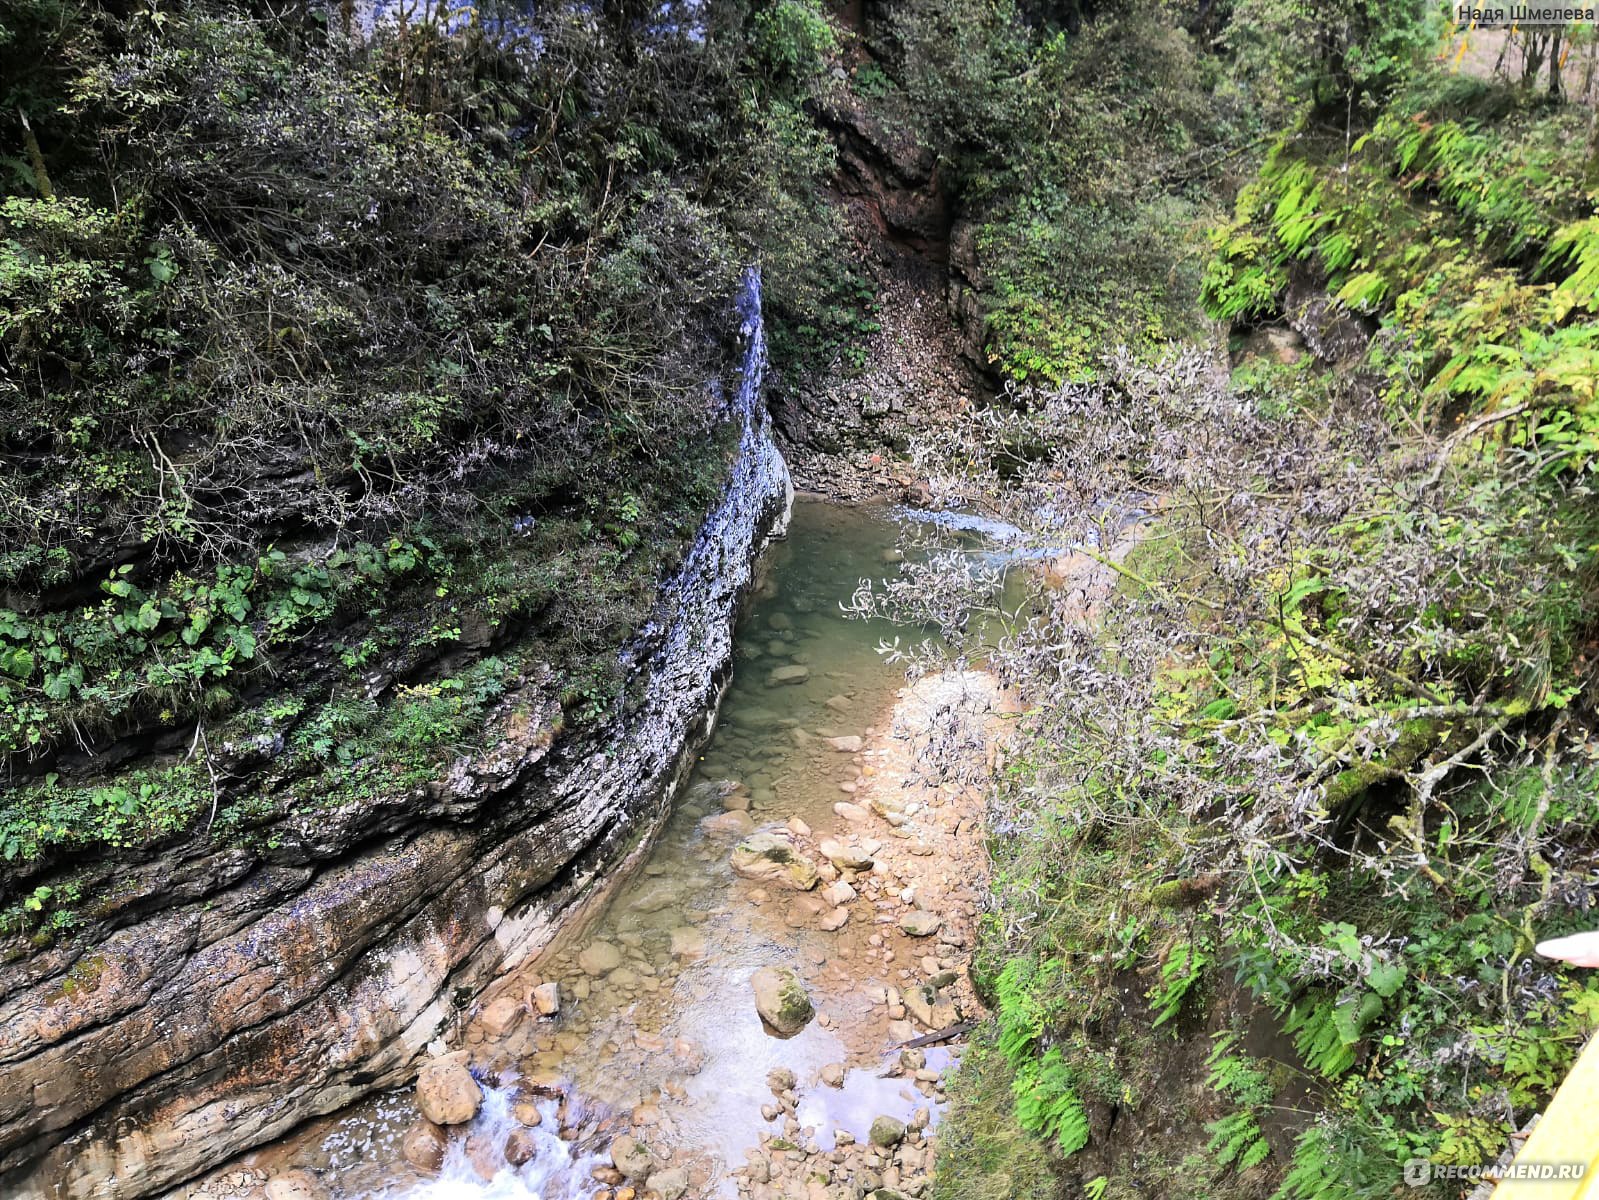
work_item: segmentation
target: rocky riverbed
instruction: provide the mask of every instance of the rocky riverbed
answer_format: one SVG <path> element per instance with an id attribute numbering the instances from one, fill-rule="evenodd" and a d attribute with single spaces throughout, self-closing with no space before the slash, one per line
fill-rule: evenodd
<path id="1" fill-rule="evenodd" d="M 920 1195 L 932 1170 L 943 1079 L 959 1043 L 903 1046 L 977 1015 L 966 970 L 984 869 L 980 789 L 963 782 L 990 766 L 1004 706 L 992 678 L 971 672 L 905 683 L 874 651 L 878 632 L 837 612 L 861 570 L 891 570 L 893 527 L 829 505 L 797 508 L 793 547 L 783 547 L 766 598 L 740 633 L 737 670 L 719 728 L 664 833 L 635 877 L 607 904 L 493 987 L 441 1043 L 416 1092 L 396 1094 L 227 1169 L 187 1194 L 295 1199 L 364 1195 L 567 1197 L 595 1200 Z M 826 561 L 803 549 L 808 534 L 852 547 Z"/>

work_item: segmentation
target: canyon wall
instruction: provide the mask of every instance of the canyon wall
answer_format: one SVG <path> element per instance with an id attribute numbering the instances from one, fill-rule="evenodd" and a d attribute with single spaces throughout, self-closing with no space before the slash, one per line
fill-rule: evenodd
<path id="1" fill-rule="evenodd" d="M 141 1197 L 179 1184 L 230 1157 L 379 1089 L 406 1083 L 424 1049 L 498 972 L 536 952 L 654 834 L 708 726 L 730 665 L 732 627 L 762 547 L 785 520 L 792 489 L 760 396 L 766 361 L 758 276 L 750 274 L 741 303 L 743 361 L 725 411 L 739 431 L 724 489 L 674 574 L 663 582 L 654 618 L 621 652 L 628 674 L 627 702 L 597 729 L 566 733 L 548 680 L 532 678 L 502 699 L 481 752 L 463 756 L 420 795 L 338 806 L 306 815 L 287 849 L 272 855 L 197 839 L 157 861 L 129 869 L 144 911 L 96 945 L 50 948 L 0 967 L 0 1193 L 23 1200 Z"/>

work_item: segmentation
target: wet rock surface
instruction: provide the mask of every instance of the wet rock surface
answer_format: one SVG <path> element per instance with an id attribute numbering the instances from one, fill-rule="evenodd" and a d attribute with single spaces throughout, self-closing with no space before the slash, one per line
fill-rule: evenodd
<path id="1" fill-rule="evenodd" d="M 734 873 L 748 879 L 777 884 L 799 890 L 809 890 L 821 882 L 816 864 L 797 852 L 790 836 L 785 832 L 764 832 L 754 834 L 736 846 L 729 860 Z"/>

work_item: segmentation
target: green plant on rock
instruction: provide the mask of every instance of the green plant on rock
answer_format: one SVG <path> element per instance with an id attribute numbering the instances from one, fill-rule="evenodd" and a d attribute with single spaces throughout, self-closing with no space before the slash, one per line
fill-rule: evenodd
<path id="1" fill-rule="evenodd" d="M 291 563 L 283 551 L 270 547 L 250 565 L 220 563 L 209 578 L 177 572 L 153 588 L 144 586 L 130 565 L 119 567 L 100 583 L 105 598 L 97 605 L 39 617 L 0 609 L 0 735 L 0 753 L 47 744 L 71 721 L 79 728 L 101 728 L 142 708 L 156 707 L 159 719 L 168 724 L 223 701 L 219 687 L 312 624 L 328 619 L 339 606 L 378 595 L 380 587 L 399 584 L 433 552 L 432 542 L 409 543 L 395 538 L 383 549 L 364 543 L 331 553 L 323 562 Z"/>

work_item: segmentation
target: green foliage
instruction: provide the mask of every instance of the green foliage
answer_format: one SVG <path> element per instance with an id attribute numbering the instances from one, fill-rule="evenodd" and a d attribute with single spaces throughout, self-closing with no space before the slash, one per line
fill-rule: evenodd
<path id="1" fill-rule="evenodd" d="M 1161 964 L 1159 984 L 1150 990 L 1149 997 L 1155 1016 L 1153 1025 L 1157 1027 L 1175 1018 L 1181 1010 L 1185 1001 L 1203 976 L 1204 969 L 1210 961 L 1203 944 L 1195 939 L 1173 943 Z"/>
<path id="2" fill-rule="evenodd" d="M 1183 328 L 1183 308 L 1193 295 L 1172 271 L 1173 236 L 1192 220 L 1191 211 L 1180 201 L 1152 199 L 1131 207 L 1116 201 L 1086 204 L 1054 189 L 1041 188 L 1026 196 L 1015 208 L 979 231 L 976 248 L 995 279 L 987 312 L 990 357 L 1010 379 L 1050 384 L 1093 375 L 1101 347 L 1121 341 L 1144 353 Z"/>
<path id="3" fill-rule="evenodd" d="M 1037 963 L 1018 957 L 1005 964 L 994 983 L 998 1031 L 994 1045 L 1010 1070 L 1016 1123 L 1022 1130 L 1051 1140 L 1062 1154 L 1071 1155 L 1088 1143 L 1088 1122 L 1076 1069 L 1066 1059 L 1061 1046 L 1046 1046 L 1040 1042 L 1058 1013 L 1062 998 L 1053 985 L 1066 974 L 1065 964 L 1055 961 Z"/>
<path id="4" fill-rule="evenodd" d="M 1349 308 L 1379 316 L 1394 336 L 1374 343 L 1373 362 L 1388 377 L 1390 402 L 1437 414 L 1455 406 L 1498 414 L 1491 427 L 1500 443 L 1536 449 L 1546 471 L 1582 471 L 1599 448 L 1594 382 L 1599 376 L 1599 290 L 1594 286 L 1599 240 L 1579 156 L 1568 151 L 1582 136 L 1576 115 L 1562 110 L 1515 112 L 1489 126 L 1469 108 L 1455 116 L 1417 110 L 1425 91 L 1401 94 L 1343 159 L 1303 137 L 1276 145 L 1259 179 L 1240 194 L 1235 221 L 1216 232 L 1201 293 L 1211 314 L 1226 319 L 1266 317 L 1276 312 L 1292 263 L 1310 262 L 1326 277 L 1329 290 Z M 1481 110 L 1489 99 L 1475 94 L 1466 102 Z"/>
<path id="5" fill-rule="evenodd" d="M 1230 59 L 1230 73 L 1237 87 L 1277 125 L 1306 108 L 1332 113 L 1342 120 L 1351 106 L 1374 108 L 1405 82 L 1441 36 L 1442 25 L 1435 7 L 1415 0 L 1392 3 L 1381 0 L 1338 0 L 1325 4 L 1312 4 L 1299 0 L 1237 0 L 1221 37 Z"/>
<path id="6" fill-rule="evenodd" d="M 1227 130 L 1232 113 L 1218 110 L 1203 66 L 1189 37 L 1149 4 L 1115 6 L 1070 31 L 1030 22 L 1021 6 L 956 0 L 921 0 L 895 9 L 890 21 L 899 47 L 905 99 L 948 162 L 959 202 L 974 222 L 975 273 L 986 324 L 988 358 L 1001 377 L 1046 385 L 1092 375 L 1102 349 L 1121 342 L 1147 353 L 1163 339 L 1187 334 L 1196 326 L 1197 258 L 1192 249 L 1205 203 L 1200 189 L 1165 185 L 1165 175 L 1188 179 L 1194 162 Z"/>
<path id="7" fill-rule="evenodd" d="M 317 6 L 271 13 L 219 0 L 156 10 L 31 0 L 9 7 L 0 27 L 0 398 L 10 420 L 0 439 L 0 753 L 9 756 L 0 814 L 0 891 L 13 932 L 53 937 L 71 924 L 61 865 L 191 837 L 272 846 L 321 806 L 408 806 L 499 721 L 565 707 L 553 724 L 601 720 L 626 694 L 624 644 L 657 604 L 656 588 L 722 485 L 730 434 L 708 397 L 735 349 L 732 302 L 743 266 L 760 261 L 774 326 L 810 324 L 832 338 L 861 318 L 836 211 L 819 188 L 834 163 L 830 138 L 806 115 L 840 47 L 833 23 L 810 1 L 674 9 L 671 21 L 597 20 L 583 5 L 548 4 L 501 25 L 487 9 L 350 28 Z"/>
<path id="8" fill-rule="evenodd" d="M 768 66 L 780 76 L 801 82 L 812 82 L 825 71 L 831 58 L 839 51 L 838 37 L 822 6 L 815 0 L 777 0 L 759 10 L 755 18 L 757 33 L 757 52 Z"/>
<path id="9" fill-rule="evenodd" d="M 1292 1006 L 1284 1023 L 1284 1031 L 1293 1037 L 1296 1050 L 1309 1069 L 1329 1078 L 1336 1078 L 1354 1065 L 1360 1030 L 1376 1015 L 1369 1001 L 1363 997 L 1354 1008 L 1332 996 L 1312 993 Z"/>
<path id="10" fill-rule="evenodd" d="M 1142 353 L 1196 330 L 1196 299 L 1202 288 L 1210 309 L 1227 316 L 1268 314 L 1287 279 L 1281 264 L 1239 242 L 1200 279 L 1192 246 L 1205 212 L 1199 181 L 1264 129 L 1307 110 L 1374 106 L 1406 81 L 1439 32 L 1421 0 L 1398 4 L 1345 0 L 1330 7 L 1291 0 L 1248 0 L 1197 22 L 1193 32 L 1224 49 L 1214 62 L 1167 11 L 1139 2 L 1107 6 L 1064 28 L 1033 20 L 1023 5 L 955 0 L 918 0 L 896 8 L 890 22 L 901 52 L 905 90 L 950 164 L 962 204 L 982 217 L 976 245 L 991 361 L 1006 378 L 1048 384 L 1091 376 L 1102 350 L 1123 343 Z M 1373 302 L 1382 289 L 1368 279 L 1351 297 Z"/>
<path id="11" fill-rule="evenodd" d="M 434 545 L 425 539 L 417 545 L 395 538 L 381 548 L 362 541 L 348 551 L 336 550 L 321 563 L 292 564 L 282 550 L 270 548 L 250 566 L 222 564 L 208 580 L 175 573 L 147 592 L 133 568 L 125 564 L 100 583 L 104 598 L 96 605 L 35 618 L 7 609 L 0 614 L 0 753 L 40 745 L 67 720 L 89 729 L 103 728 L 152 704 L 160 708 L 159 719 L 170 724 L 179 712 L 192 712 L 219 684 L 247 671 L 261 658 L 291 641 L 310 624 L 329 618 L 342 604 L 374 599 L 418 568 Z"/>
<path id="12" fill-rule="evenodd" d="M 773 353 L 777 361 L 812 372 L 835 370 L 858 371 L 866 366 L 865 340 L 882 327 L 877 317 L 877 294 L 866 276 L 842 267 L 834 278 L 826 282 L 805 307 L 802 319 L 794 320 L 791 309 L 781 309 L 772 331 Z"/>
<path id="13" fill-rule="evenodd" d="M 896 89 L 895 83 L 875 60 L 866 60 L 857 67 L 852 76 L 852 86 L 857 93 L 871 100 L 883 100 Z"/>
<path id="14" fill-rule="evenodd" d="M 1062 1154 L 1069 1156 L 1088 1144 L 1089 1130 L 1087 1114 L 1077 1090 L 1075 1075 L 1057 1047 L 1052 1047 L 1037 1059 L 1030 1059 L 1018 1068 L 1013 1088 L 1018 1122 L 1024 1130 L 1055 1140 Z"/>
<path id="15" fill-rule="evenodd" d="M 1058 1183 L 1052 1168 L 1049 1145 L 1018 1125 L 1014 1092 L 1015 1073 L 997 1046 L 989 1028 L 979 1030 L 961 1055 L 961 1065 L 950 1085 L 950 1116 L 940 1126 L 936 1171 L 931 1182 L 935 1200 L 1012 1200 L 1016 1197 L 1049 1195 Z"/>
<path id="16" fill-rule="evenodd" d="M 1211 1136 L 1208 1148 L 1219 1163 L 1241 1172 L 1257 1166 L 1270 1155 L 1270 1147 L 1263 1136 L 1256 1115 L 1246 1111 L 1239 1111 L 1209 1123 L 1207 1129 Z"/>
<path id="17" fill-rule="evenodd" d="M 1294 361 L 1266 331 L 1238 331 L 1231 383 L 1208 405 L 1207 367 L 1178 355 L 1153 366 L 1126 355 L 1099 359 L 1100 380 L 1026 392 L 1023 410 L 948 442 L 965 494 L 1025 527 L 1040 506 L 1039 544 L 1058 544 L 1062 527 L 1104 539 L 1104 524 L 1060 514 L 1159 493 L 1162 509 L 1134 551 L 1107 564 L 1122 580 L 1102 605 L 1098 635 L 1084 634 L 1081 610 L 1042 588 L 1029 601 L 1048 631 L 986 650 L 1020 681 L 1030 703 L 1024 737 L 993 797 L 996 907 L 974 972 L 1001 998 L 997 1034 L 1030 1063 L 1056 1047 L 1068 1068 L 1109 1047 L 1126 1052 L 1134 1128 L 1137 1124 L 1148 1056 L 1181 1070 L 1181 1046 L 1156 1030 L 1190 1013 L 1238 1027 L 1272 1016 L 1285 1040 L 1273 1059 L 1248 1060 L 1228 1038 L 1211 1055 L 1208 1084 L 1226 1104 L 1205 1128 L 1158 1134 L 1173 1163 L 1191 1157 L 1281 1180 L 1282 1200 L 1391 1197 L 1405 1160 L 1488 1161 L 1567 1072 L 1595 1015 L 1590 989 L 1532 953 L 1535 942 L 1586 922 L 1596 805 L 1587 695 L 1599 531 L 1591 502 L 1599 329 L 1593 192 L 1581 173 L 1588 114 L 1420 76 L 1379 109 L 1354 96 L 1350 134 L 1306 120 L 1278 139 L 1214 242 L 1202 294 L 1213 316 L 1250 323 L 1280 316 L 1292 281 L 1297 318 L 1316 323 L 1318 290 L 1378 334 L 1344 343 L 1365 361 Z M 1292 1079 L 1314 1117 L 1287 1164 L 1273 1161 L 1264 1119 L 1278 1087 Z"/>
<path id="18" fill-rule="evenodd" d="M 53 772 L 34 786 L 13 792 L 0 813 L 0 853 L 7 861 L 39 859 L 47 850 L 92 847 L 120 848 L 149 843 L 185 830 L 211 802 L 213 791 L 202 761 L 194 760 L 168 769 L 137 769 L 110 785 L 70 786 Z"/>
<path id="19" fill-rule="evenodd" d="M 1273 1200 L 1349 1200 L 1354 1194 L 1331 1145 L 1327 1130 L 1317 1124 L 1302 1132 L 1297 1140 L 1291 1166 Z"/>
<path id="20" fill-rule="evenodd" d="M 1207 1086 L 1239 1104 L 1253 1109 L 1271 1102 L 1275 1094 L 1267 1071 L 1257 1060 L 1235 1052 L 1239 1039 L 1237 1034 L 1225 1031 L 1216 1035 L 1215 1044 L 1205 1063 L 1209 1070 L 1206 1082 Z"/>
<path id="21" fill-rule="evenodd" d="M 1267 1070 L 1253 1060 L 1233 1052 L 1237 1039 L 1233 1033 L 1220 1034 L 1206 1064 L 1210 1070 L 1205 1084 L 1239 1106 L 1236 1111 L 1206 1125 L 1210 1138 L 1207 1148 L 1221 1165 L 1244 1171 L 1261 1164 L 1270 1154 L 1270 1147 L 1260 1127 L 1260 1111 L 1275 1098 Z"/>

